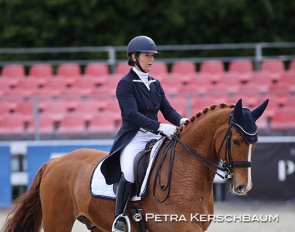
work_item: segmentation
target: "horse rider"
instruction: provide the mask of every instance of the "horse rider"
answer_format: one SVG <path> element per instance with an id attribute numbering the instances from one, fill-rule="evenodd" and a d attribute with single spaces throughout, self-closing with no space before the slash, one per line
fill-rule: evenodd
<path id="1" fill-rule="evenodd" d="M 150 38 L 146 36 L 137 36 L 130 41 L 127 47 L 128 66 L 133 66 L 128 73 L 119 80 L 116 91 L 116 96 L 121 110 L 122 124 L 114 140 L 114 142 L 109 154 L 102 163 L 101 169 L 108 185 L 119 182 L 117 186 L 115 212 L 114 231 L 118 232 L 127 231 L 126 220 L 119 215 L 126 214 L 126 210 L 131 198 L 132 183 L 134 183 L 134 179 L 133 165 L 135 156 L 145 148 L 146 143 L 153 139 L 158 139 L 161 137 L 160 133 L 171 139 L 177 130 L 177 126 L 181 125 L 188 119 L 181 116 L 170 104 L 166 97 L 163 89 L 160 83 L 156 78 L 149 76 L 154 60 L 154 55 L 158 53 L 155 42 Z M 157 115 L 159 109 L 167 120 L 174 125 L 159 122 Z"/>

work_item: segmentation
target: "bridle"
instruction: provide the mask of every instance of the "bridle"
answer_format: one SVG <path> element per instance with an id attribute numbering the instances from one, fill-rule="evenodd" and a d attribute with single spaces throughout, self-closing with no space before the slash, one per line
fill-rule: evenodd
<path id="1" fill-rule="evenodd" d="M 220 153 L 224 143 L 226 141 L 225 157 L 225 161 L 221 161 L 222 165 L 221 169 L 217 168 L 220 170 L 226 173 L 225 176 L 219 176 L 224 179 L 229 179 L 233 178 L 233 167 L 246 168 L 250 168 L 253 162 L 249 161 L 238 161 L 234 162 L 232 158 L 231 147 L 231 139 L 232 135 L 231 130 L 233 125 L 234 125 L 240 128 L 243 132 L 244 133 L 248 135 L 254 136 L 258 133 L 257 129 L 255 133 L 250 133 L 245 130 L 238 124 L 234 121 L 234 118 L 232 113 L 229 118 L 228 124 L 229 124 L 228 128 L 220 147 L 218 153 L 218 154 L 220 158 Z M 218 174 L 220 173 L 215 173 Z"/>
<path id="2" fill-rule="evenodd" d="M 160 162 L 157 169 L 154 181 L 153 192 L 154 199 L 160 202 L 164 202 L 168 198 L 170 191 L 171 178 L 173 162 L 175 154 L 175 150 L 176 142 L 180 144 L 191 154 L 198 159 L 201 163 L 205 165 L 217 175 L 223 179 L 227 180 L 233 178 L 233 168 L 236 167 L 243 168 L 247 168 L 251 167 L 252 161 L 233 161 L 232 157 L 231 146 L 231 142 L 232 134 L 231 130 L 234 125 L 242 129 L 242 131 L 248 135 L 252 135 L 253 136 L 257 134 L 257 130 L 255 133 L 249 133 L 244 130 L 241 126 L 234 121 L 233 113 L 231 114 L 228 121 L 228 128 L 220 146 L 218 152 L 219 158 L 222 149 L 225 143 L 225 155 L 224 153 L 225 160 L 221 160 L 221 166 L 217 165 L 213 163 L 196 152 L 180 140 L 177 133 L 174 135 L 164 149 L 163 153 L 162 153 L 160 158 Z M 168 177 L 167 184 L 163 185 L 161 181 L 161 170 L 164 158 L 167 156 L 169 149 L 170 151 L 170 157 L 168 167 Z M 158 180 L 160 188 L 168 191 L 166 197 L 162 200 L 158 199 L 155 194 L 155 188 L 157 179 Z M 218 170 L 224 173 L 223 175 L 218 172 Z"/>

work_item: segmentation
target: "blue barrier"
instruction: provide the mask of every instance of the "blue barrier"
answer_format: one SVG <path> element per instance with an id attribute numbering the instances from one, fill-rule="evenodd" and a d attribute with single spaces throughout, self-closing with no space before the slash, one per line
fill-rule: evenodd
<path id="1" fill-rule="evenodd" d="M 10 147 L 8 146 L 2 146 L 4 147 L 0 147 L 0 208 L 3 207 L 8 207 L 11 205 L 12 201 L 12 188 L 10 183 L 11 165 L 11 160 Z"/>
<path id="2" fill-rule="evenodd" d="M 57 154 L 62 153 L 60 154 L 68 153 L 74 150 L 82 148 L 87 148 L 108 151 L 111 149 L 111 144 L 95 145 L 88 145 L 90 144 L 81 145 L 78 141 L 77 145 L 71 145 L 73 144 L 67 145 L 68 144 L 60 145 L 38 145 L 40 146 L 32 145 L 34 146 L 28 145 L 27 149 L 28 181 L 28 187 L 30 186 L 32 182 L 40 167 L 45 163 L 51 159 L 51 155 L 53 154 Z"/>

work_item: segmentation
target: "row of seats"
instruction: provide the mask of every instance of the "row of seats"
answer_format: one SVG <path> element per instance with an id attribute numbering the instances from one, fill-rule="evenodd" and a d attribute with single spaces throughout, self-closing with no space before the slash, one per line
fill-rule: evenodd
<path id="1" fill-rule="evenodd" d="M 49 64 L 37 64 L 33 65 L 29 68 L 28 75 L 26 75 L 25 68 L 23 65 L 17 64 L 5 65 L 2 69 L 1 74 L 2 78 L 8 77 L 11 78 L 19 78 L 27 76 L 34 78 L 58 76 L 69 77 L 89 76 L 96 77 L 110 75 L 108 63 L 94 62 L 86 65 L 85 69 L 83 73 L 79 64 L 73 63 L 64 63 L 59 65 L 55 74 L 53 67 Z M 202 62 L 198 71 L 195 63 L 191 61 L 177 61 L 172 64 L 170 72 L 166 63 L 159 61 L 154 62 L 150 75 L 153 76 L 170 74 L 179 74 L 183 75 L 188 74 L 204 73 L 211 74 L 222 74 L 226 72 L 224 62 L 217 60 L 211 60 Z M 285 69 L 285 65 L 283 61 L 279 59 L 269 59 L 261 61 L 261 66 L 259 72 L 274 73 L 280 74 L 287 71 L 291 72 L 295 72 L 295 60 L 291 60 L 288 70 Z M 230 61 L 227 72 L 235 74 L 250 74 L 254 72 L 253 64 L 250 60 L 242 59 Z M 116 75 L 125 75 L 131 67 L 127 65 L 127 62 L 117 63 L 114 73 Z"/>
<path id="2" fill-rule="evenodd" d="M 255 72 L 251 74 L 239 74 L 228 73 L 215 75 L 213 74 L 203 74 L 205 73 L 183 75 L 177 74 L 171 74 L 163 75 L 158 77 L 164 87 L 166 93 L 171 94 L 188 92 L 199 93 L 211 93 L 217 91 L 226 93 L 237 92 L 249 92 L 253 91 L 264 92 L 280 91 L 286 93 L 293 92 L 295 88 L 295 72 L 284 72 L 283 74 Z M 57 76 L 54 78 L 38 77 L 40 78 L 20 78 L 16 79 L 6 78 L 0 78 L 0 83 L 1 87 L 0 92 L 0 97 L 15 96 L 46 96 L 73 95 L 101 95 L 105 94 L 114 95 L 117 84 L 121 76 L 117 75 L 110 75 L 97 78 L 88 77 L 78 78 L 72 77 L 64 78 Z"/>
<path id="3" fill-rule="evenodd" d="M 201 72 L 190 74 L 180 74 L 176 72 L 171 72 L 157 76 L 161 82 L 167 94 L 172 94 L 190 92 L 203 94 L 215 92 L 222 92 L 226 94 L 257 91 L 262 93 L 269 92 L 283 92 L 286 94 L 294 92 L 295 78 L 295 72 L 291 71 L 295 63 L 291 61 L 290 71 L 286 72 L 284 70 L 283 62 L 279 60 L 270 60 L 262 62 L 262 70 L 253 73 L 251 61 L 245 61 L 237 60 L 230 63 L 228 72 L 224 72 L 223 63 L 219 61 L 210 61 L 202 63 L 201 68 Z M 53 75 L 51 66 L 44 64 L 35 65 L 31 67 L 29 77 L 39 77 L 37 78 L 18 78 L 24 74 L 23 65 L 9 71 L 9 68 L 15 67 L 15 65 L 5 66 L 2 71 L 3 76 L 0 79 L 0 97 L 56 96 L 73 95 L 114 95 L 118 81 L 130 68 L 127 64 L 123 64 L 129 69 L 122 72 L 122 75 L 106 75 L 100 76 L 99 70 L 106 64 L 98 63 L 93 63 L 86 66 L 85 73 L 81 78 L 79 66 L 75 64 L 64 64 L 59 66 L 58 75 Z M 181 64 L 185 66 L 189 63 L 181 62 L 175 62 L 174 65 Z M 77 68 L 71 69 L 72 65 Z M 47 67 L 43 71 L 42 68 Z M 162 63 L 159 62 L 154 65 Z M 186 68 L 187 71 L 191 69 Z M 174 71 L 178 69 L 174 68 Z"/>
<path id="4" fill-rule="evenodd" d="M 58 100 L 46 99 L 40 100 L 36 103 L 29 101 L 23 101 L 11 100 L 0 102 L 0 137 L 9 138 L 21 137 L 22 139 L 26 138 L 29 139 L 34 137 L 36 130 L 35 131 L 36 116 L 38 119 L 38 130 L 41 135 L 49 138 L 60 137 L 67 138 L 88 136 L 89 137 L 105 136 L 109 137 L 114 136 L 119 127 L 121 120 L 118 105 L 115 99 L 111 98 L 107 99 L 102 99 L 82 101 L 83 100 L 77 98 L 75 99 L 70 99 Z"/>
<path id="5" fill-rule="evenodd" d="M 35 128 L 38 128 L 38 130 L 42 138 L 82 138 L 85 136 L 96 138 L 100 136 L 105 137 L 113 137 L 119 128 L 120 120 L 111 112 L 101 112 L 94 114 L 87 120 L 84 118 L 88 115 L 76 113 L 66 113 L 58 120 L 59 116 L 45 113 L 38 116 L 37 127 L 35 127 L 35 123 L 34 118 L 30 118 L 30 120 L 25 119 L 24 115 L 16 113 L 3 115 L 3 116 L 0 122 L 0 137 L 9 139 L 14 138 L 30 139 L 34 138 L 36 132 Z"/>
<path id="6" fill-rule="evenodd" d="M 81 100 L 82 99 L 47 100 L 39 101 L 37 105 L 38 117 L 38 130 L 41 135 L 50 138 L 95 137 L 113 137 L 121 124 L 120 112 L 116 100 L 112 98 L 103 99 Z M 0 102 L 0 138 L 16 138 L 29 139 L 34 137 L 35 130 L 34 111 L 34 104 L 30 101 L 12 101 Z M 290 96 L 284 103 L 275 98 L 271 98 L 267 109 L 257 123 L 261 131 L 289 131 L 295 129 L 295 119 L 294 115 L 295 109 L 295 96 Z M 182 115 L 189 117 L 195 114 L 204 108 L 214 104 L 225 102 L 228 103 L 236 103 L 239 97 L 243 98 L 243 105 L 252 108 L 262 103 L 268 96 L 262 96 L 248 96 L 231 97 L 217 96 L 209 98 L 191 97 L 189 100 L 185 97 L 175 97 L 169 99 L 173 107 L 177 109 Z M 159 121 L 166 122 L 163 115 L 159 114 Z"/>

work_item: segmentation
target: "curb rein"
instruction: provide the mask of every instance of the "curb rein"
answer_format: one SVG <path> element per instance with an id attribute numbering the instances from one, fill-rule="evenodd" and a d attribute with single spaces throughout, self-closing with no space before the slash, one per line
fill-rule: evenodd
<path id="1" fill-rule="evenodd" d="M 173 159 L 174 161 L 176 143 L 179 143 L 190 153 L 222 179 L 228 180 L 233 178 L 233 167 L 247 168 L 251 167 L 252 161 L 240 161 L 234 162 L 232 158 L 231 149 L 231 139 L 232 135 L 231 130 L 233 125 L 240 126 L 234 122 L 234 118 L 232 113 L 229 118 L 228 125 L 229 125 L 226 133 L 219 148 L 218 154 L 220 158 L 220 153 L 223 146 L 226 141 L 225 160 L 221 160 L 222 166 L 217 165 L 208 160 L 196 152 L 188 146 L 181 141 L 178 137 L 178 133 L 176 133 L 165 147 L 160 159 L 160 162 L 156 171 L 153 188 L 153 195 L 155 200 L 161 203 L 167 200 L 169 196 L 170 192 L 171 179 L 172 173 Z M 168 178 L 166 184 L 162 184 L 161 179 L 161 170 L 164 158 L 165 158 L 169 150 L 171 148 L 168 170 Z M 164 199 L 160 200 L 156 197 L 155 190 L 157 179 L 159 185 L 162 190 L 167 190 L 167 193 Z M 220 174 L 217 170 L 221 171 L 224 175 Z"/>

